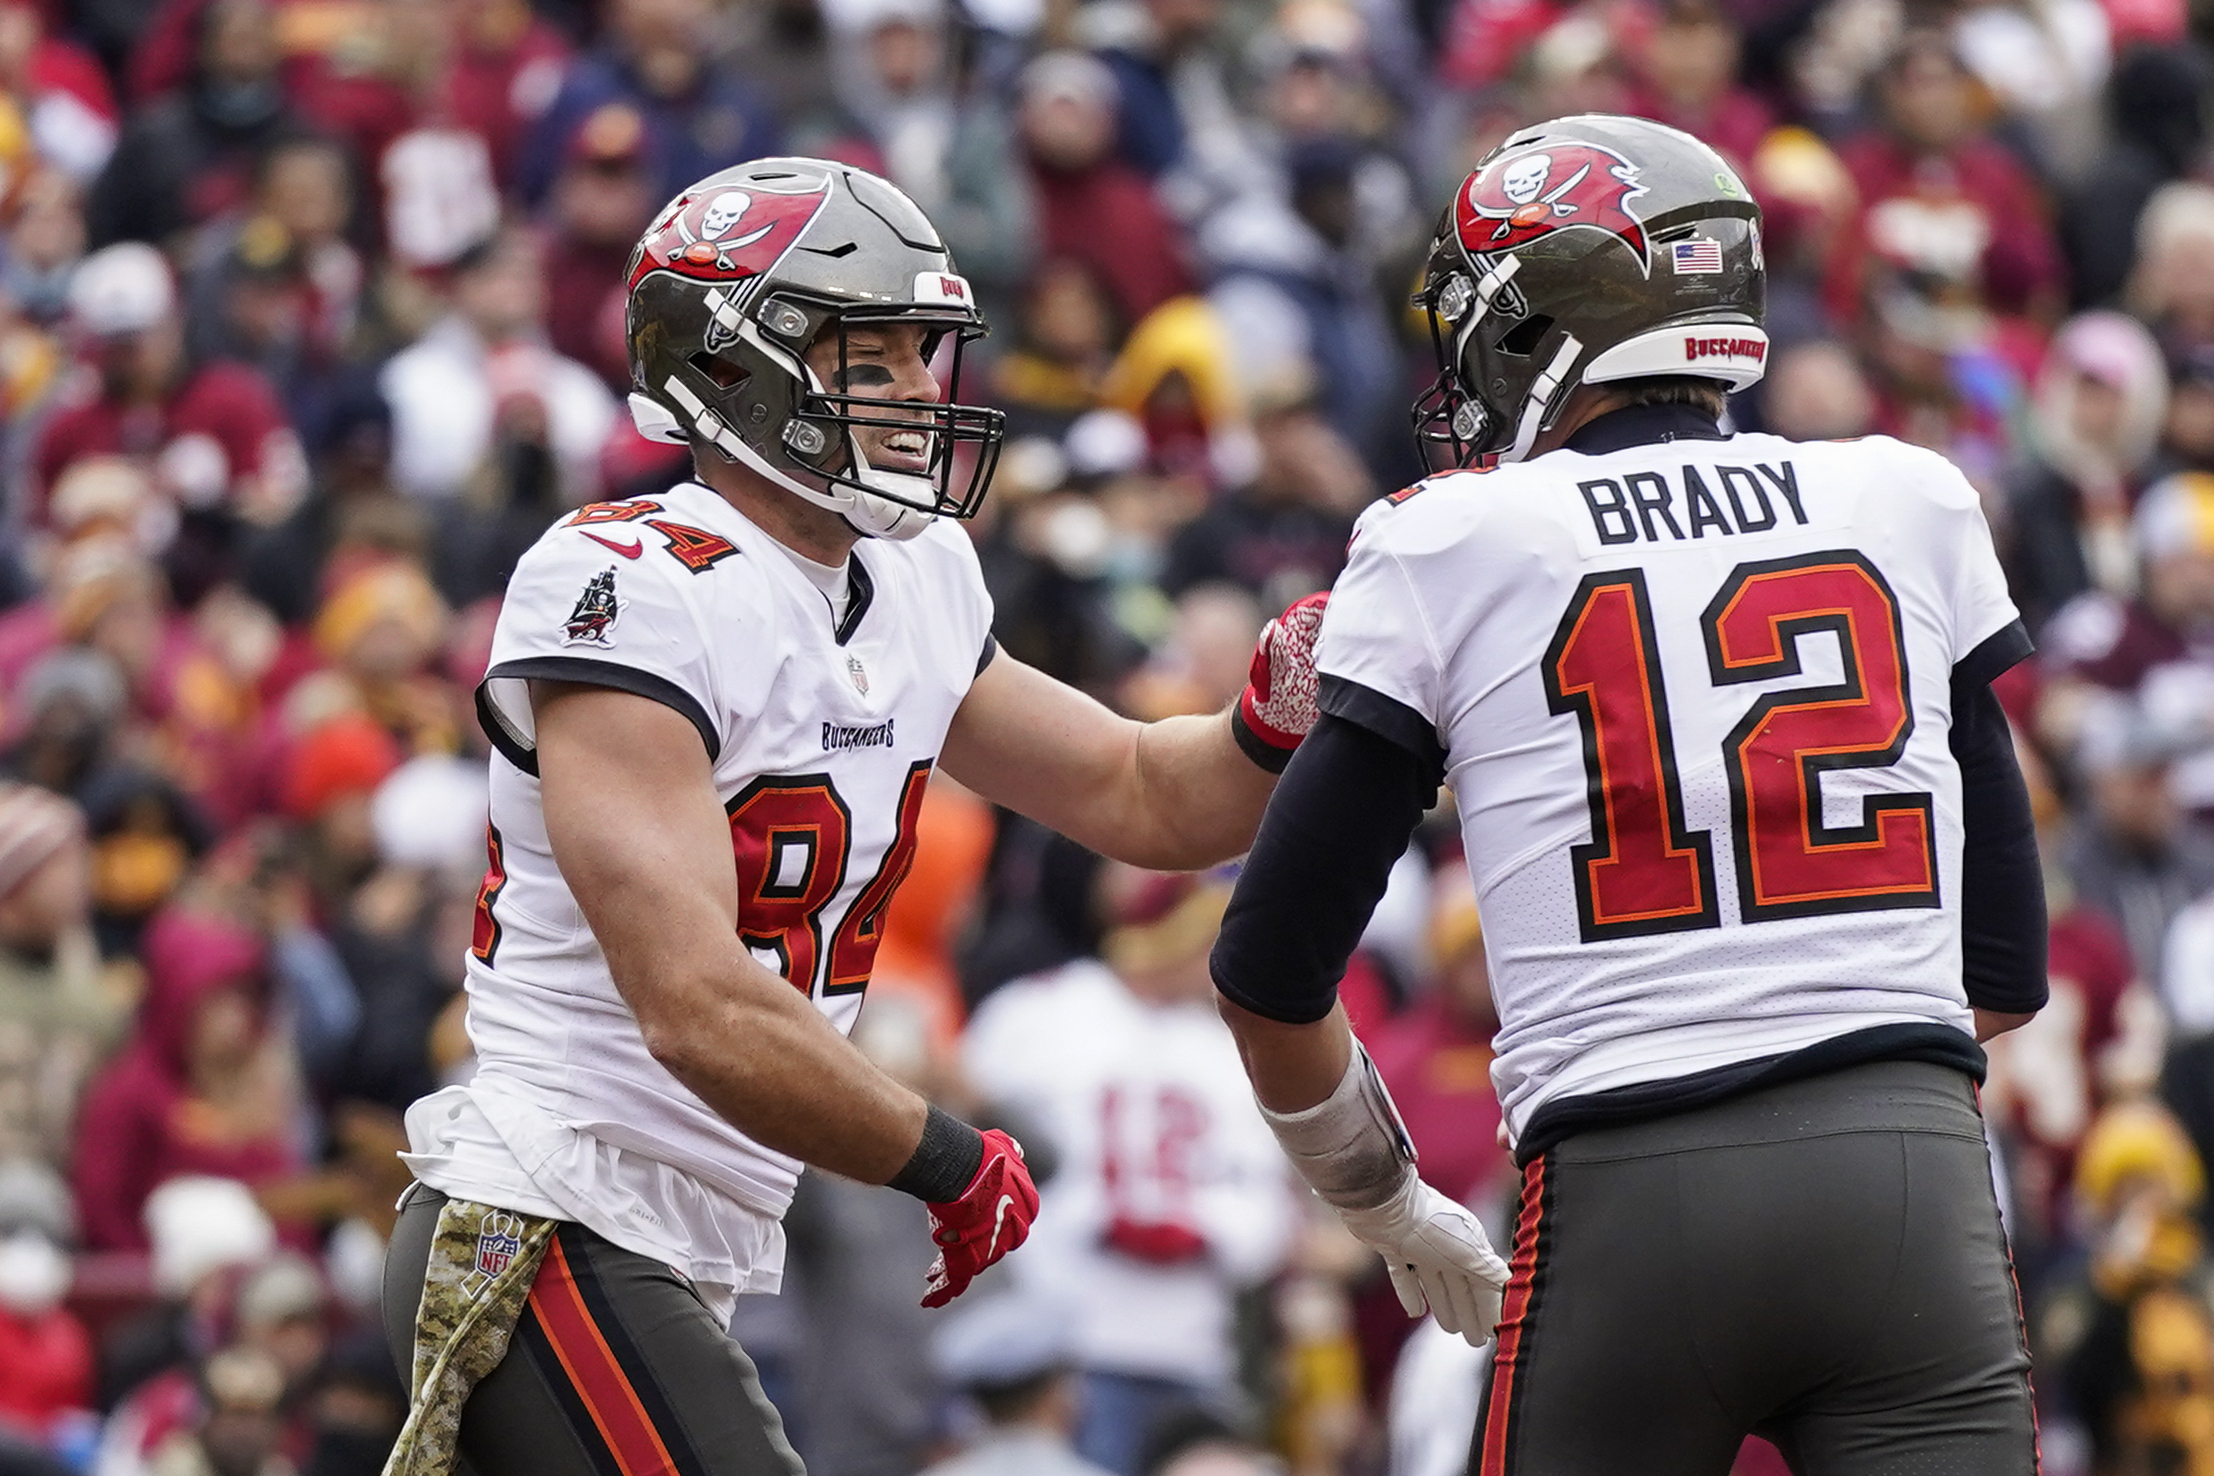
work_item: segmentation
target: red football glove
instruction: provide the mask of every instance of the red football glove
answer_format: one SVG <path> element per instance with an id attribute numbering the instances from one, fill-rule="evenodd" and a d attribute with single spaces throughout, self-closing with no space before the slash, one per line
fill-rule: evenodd
<path id="1" fill-rule="evenodd" d="M 1020 1145 L 1006 1133 L 995 1129 L 983 1132 L 984 1159 L 964 1192 L 954 1201 L 928 1204 L 932 1237 L 940 1252 L 929 1272 L 923 1307 L 939 1308 L 964 1292 L 976 1275 L 1021 1244 L 1038 1212 L 1039 1196 L 1023 1160 Z"/>
<path id="2" fill-rule="evenodd" d="M 1109 1247 L 1125 1255 L 1151 1264 L 1165 1266 L 1184 1264 L 1205 1257 L 1208 1245 L 1201 1235 L 1186 1224 L 1173 1221 L 1139 1221 L 1117 1216 L 1107 1228 L 1103 1239 Z"/>
<path id="3" fill-rule="evenodd" d="M 1298 600 L 1263 628 L 1249 670 L 1249 683 L 1238 701 L 1237 718 L 1247 735 L 1282 759 L 1269 766 L 1279 770 L 1319 716 L 1315 649 L 1329 593 L 1324 590 Z"/>

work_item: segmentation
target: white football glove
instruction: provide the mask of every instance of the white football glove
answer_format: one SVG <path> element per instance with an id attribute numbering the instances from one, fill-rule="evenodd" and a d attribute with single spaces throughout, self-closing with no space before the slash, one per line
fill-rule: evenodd
<path id="1" fill-rule="evenodd" d="M 1260 1112 L 1302 1178 L 1339 1213 L 1350 1232 L 1384 1257 L 1401 1304 L 1412 1318 L 1429 1309 L 1441 1326 L 1479 1347 L 1489 1340 L 1499 1317 L 1510 1269 L 1493 1251 L 1478 1220 L 1462 1206 L 1422 1182 L 1415 1171 L 1415 1148 L 1374 1064 L 1356 1038 L 1342 1080 L 1327 1099 L 1309 1108 L 1283 1114 L 1260 1104 Z"/>
<path id="2" fill-rule="evenodd" d="M 1419 1317 L 1427 1307 L 1440 1326 L 1479 1348 L 1490 1339 L 1499 1318 L 1510 1268 L 1493 1250 L 1479 1221 L 1470 1211 L 1420 1180 L 1411 1167 L 1400 1190 L 1384 1203 L 1368 1210 L 1338 1210 L 1345 1224 L 1356 1237 L 1382 1255 L 1401 1304 L 1410 1317 Z"/>

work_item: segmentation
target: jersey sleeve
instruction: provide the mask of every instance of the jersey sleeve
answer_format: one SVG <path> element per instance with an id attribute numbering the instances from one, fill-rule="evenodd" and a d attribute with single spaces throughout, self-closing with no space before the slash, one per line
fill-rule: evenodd
<path id="1" fill-rule="evenodd" d="M 1423 758 L 1442 775 L 1445 751 L 1439 735 L 1444 665 L 1413 577 L 1393 547 L 1391 520 L 1402 512 L 1388 502 L 1373 505 L 1359 521 L 1346 567 L 1334 585 L 1324 617 L 1317 656 L 1320 710 L 1364 727 Z"/>
<path id="2" fill-rule="evenodd" d="M 1953 623 L 1953 670 L 1956 681 L 1967 687 L 1982 687 L 2027 656 L 2035 648 L 2009 593 L 1988 523 L 1974 489 L 1955 467 L 1939 460 L 1943 475 L 1953 483 L 1956 496 L 1947 500 L 1944 541 L 1954 560 L 1951 584 Z"/>
<path id="3" fill-rule="evenodd" d="M 723 711 L 705 622 L 690 590 L 681 581 L 695 577 L 639 536 L 611 523 L 596 531 L 558 525 L 522 558 L 507 589 L 494 636 L 490 666 L 475 695 L 480 723 L 496 750 L 527 773 L 537 773 L 535 734 L 527 682 L 551 680 L 614 688 L 663 703 L 688 719 L 701 737 L 711 763 L 720 755 L 726 737 L 719 716 Z"/>
<path id="4" fill-rule="evenodd" d="M 966 644 L 975 654 L 972 676 L 980 676 L 999 650 L 993 629 L 995 610 L 974 543 L 964 526 L 949 519 L 938 519 L 925 535 L 943 539 L 951 565 L 951 585 L 947 600 L 959 611 Z"/>

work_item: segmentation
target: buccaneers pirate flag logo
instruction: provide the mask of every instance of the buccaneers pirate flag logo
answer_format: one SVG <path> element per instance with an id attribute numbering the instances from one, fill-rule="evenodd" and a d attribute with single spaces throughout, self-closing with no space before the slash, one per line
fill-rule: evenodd
<path id="1" fill-rule="evenodd" d="M 1560 140 L 1532 144 L 1496 157 L 1471 179 L 1456 204 L 1456 224 L 1463 246 L 1471 253 L 1510 251 L 1557 230 L 1591 228 L 1613 235 L 1632 251 L 1644 272 L 1651 273 L 1644 222 L 1631 210 L 1631 202 L 1646 192 L 1634 164 L 1613 151 L 1586 143 Z"/>
<path id="2" fill-rule="evenodd" d="M 793 193 L 772 193 L 755 180 L 749 189 L 723 188 L 682 196 L 654 226 L 632 257 L 627 285 L 634 288 L 649 271 L 667 270 L 702 281 L 739 281 L 767 273 L 797 240 L 831 196 L 827 178 L 792 177 Z"/>

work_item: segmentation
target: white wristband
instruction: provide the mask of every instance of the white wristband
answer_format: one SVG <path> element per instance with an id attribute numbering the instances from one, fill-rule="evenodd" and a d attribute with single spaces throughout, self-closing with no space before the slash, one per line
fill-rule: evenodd
<path id="1" fill-rule="evenodd" d="M 1415 1147 L 1368 1054 L 1356 1038 L 1345 1074 L 1329 1097 L 1313 1107 L 1283 1114 L 1261 1105 L 1260 1112 L 1299 1173 L 1321 1198 L 1340 1210 L 1368 1210 L 1383 1204 L 1401 1191 L 1414 1172 Z"/>

